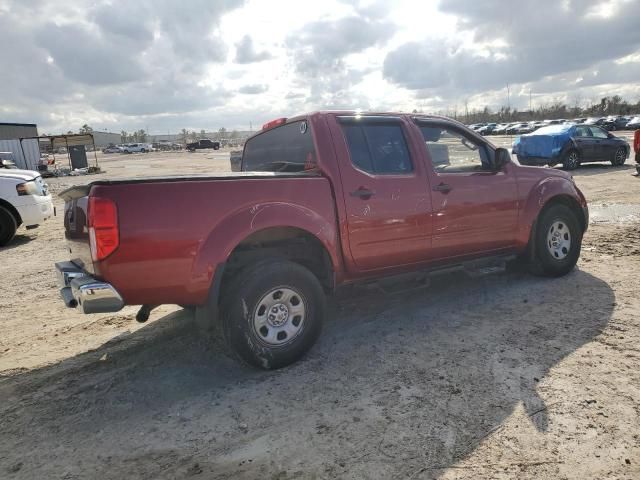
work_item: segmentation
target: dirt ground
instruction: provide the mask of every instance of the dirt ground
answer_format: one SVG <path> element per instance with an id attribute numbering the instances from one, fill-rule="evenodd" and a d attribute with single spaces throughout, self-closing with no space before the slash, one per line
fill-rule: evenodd
<path id="1" fill-rule="evenodd" d="M 136 307 L 128 307 L 115 314 L 84 316 L 65 307 L 59 297 L 52 263 L 67 258 L 60 216 L 33 231 L 21 230 L 15 242 L 0 253 L 0 478 L 15 479 L 171 479 L 175 478 L 270 479 L 316 478 L 495 479 L 640 479 L 640 461 L 640 183 L 630 163 L 619 169 L 606 164 L 585 165 L 573 174 L 591 204 L 591 221 L 577 270 L 560 279 L 541 279 L 521 273 L 501 273 L 473 279 L 458 274 L 436 277 L 429 288 L 393 293 L 362 289 L 331 299 L 331 312 L 321 339 L 304 361 L 275 372 L 256 371 L 225 358 L 216 345 L 204 341 L 192 327 L 192 315 L 176 306 L 163 306 L 143 325 L 135 322 Z M 228 170 L 228 151 L 99 156 L 104 178 Z M 54 192 L 99 177 L 67 177 L 47 180 Z M 55 198 L 59 213 L 63 202 Z"/>

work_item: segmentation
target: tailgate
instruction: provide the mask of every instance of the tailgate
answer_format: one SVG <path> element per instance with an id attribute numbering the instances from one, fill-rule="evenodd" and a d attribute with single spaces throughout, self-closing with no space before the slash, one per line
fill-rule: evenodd
<path id="1" fill-rule="evenodd" d="M 88 197 L 90 186 L 76 186 L 62 192 L 60 195 L 65 201 L 64 214 L 65 237 L 70 254 L 70 260 L 75 264 L 89 273 L 94 273 L 90 247 L 90 240 L 87 221 Z"/>

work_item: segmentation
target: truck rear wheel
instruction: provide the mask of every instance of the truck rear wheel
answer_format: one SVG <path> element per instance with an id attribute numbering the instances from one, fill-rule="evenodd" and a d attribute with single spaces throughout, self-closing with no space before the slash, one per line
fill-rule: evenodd
<path id="1" fill-rule="evenodd" d="M 15 218 L 12 213 L 5 208 L 0 206 L 0 246 L 5 246 L 9 244 L 14 237 L 18 226 Z"/>
<path id="2" fill-rule="evenodd" d="M 251 365 L 265 369 L 281 368 L 294 362 L 302 356 L 313 346 L 320 334 L 325 314 L 325 295 L 318 279 L 306 268 L 296 263 L 285 260 L 275 260 L 260 263 L 239 273 L 228 286 L 223 287 L 219 324 L 224 343 L 234 354 Z"/>
<path id="3" fill-rule="evenodd" d="M 556 277 L 569 273 L 575 266 L 580 254 L 583 231 L 574 213 L 566 205 L 556 204 L 544 210 L 539 217 L 534 235 L 532 238 L 533 260 L 530 266 L 531 272 L 537 275 Z"/>

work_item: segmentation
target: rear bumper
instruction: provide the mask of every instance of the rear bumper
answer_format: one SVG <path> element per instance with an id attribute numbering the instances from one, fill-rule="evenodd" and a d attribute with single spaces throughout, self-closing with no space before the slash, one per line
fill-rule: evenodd
<path id="1" fill-rule="evenodd" d="M 60 288 L 60 294 L 66 306 L 70 308 L 76 308 L 85 314 L 115 312 L 121 310 L 124 305 L 124 300 L 117 290 L 110 284 L 96 279 L 81 269 L 71 262 L 59 262 L 55 264 L 58 275 L 58 281 Z"/>

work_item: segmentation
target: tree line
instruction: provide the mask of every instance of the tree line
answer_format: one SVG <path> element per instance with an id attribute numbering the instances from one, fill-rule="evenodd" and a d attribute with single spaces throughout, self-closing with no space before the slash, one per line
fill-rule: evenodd
<path id="1" fill-rule="evenodd" d="M 456 106 L 452 109 L 442 110 L 434 113 L 453 118 L 468 124 L 483 122 L 510 122 L 555 119 L 567 119 L 587 117 L 599 117 L 611 115 L 627 115 L 640 114 L 640 100 L 635 103 L 629 102 L 618 95 L 602 97 L 599 102 L 590 102 L 585 105 L 579 96 L 575 97 L 572 105 L 560 102 L 540 103 L 535 109 L 522 111 L 504 105 L 495 111 L 488 107 L 469 110 L 465 104 L 460 111 Z M 425 113 L 416 109 L 413 113 Z"/>

